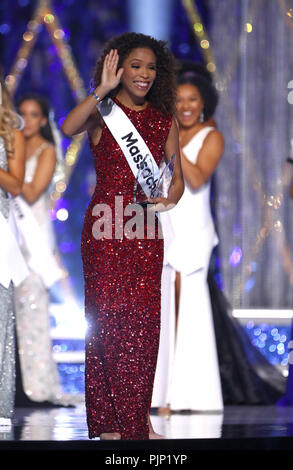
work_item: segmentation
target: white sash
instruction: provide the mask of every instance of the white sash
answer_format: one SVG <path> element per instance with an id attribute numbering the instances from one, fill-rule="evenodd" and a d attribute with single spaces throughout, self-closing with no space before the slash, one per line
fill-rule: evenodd
<path id="1" fill-rule="evenodd" d="M 12 281 L 15 286 L 18 286 L 26 278 L 29 273 L 28 269 L 18 244 L 17 239 L 17 235 L 14 229 L 13 215 L 10 213 L 8 222 L 4 217 L 0 211 L 0 283 L 7 289 Z"/>
<path id="2" fill-rule="evenodd" d="M 160 174 L 159 168 L 147 145 L 135 127 L 127 116 L 123 111 L 112 99 L 108 97 L 101 101 L 97 106 L 100 113 L 104 121 L 115 139 L 119 145 L 134 175 L 137 179 L 147 197 L 151 197 L 154 189 L 158 181 Z M 143 171 L 138 172 L 142 164 L 143 166 Z"/>
<path id="3" fill-rule="evenodd" d="M 11 209 L 14 214 L 18 231 L 29 255 L 29 258 L 27 262 L 32 271 L 40 275 L 46 287 L 49 287 L 62 278 L 62 272 L 48 244 L 48 242 L 43 232 L 30 207 L 19 195 L 18 197 L 11 199 Z"/>

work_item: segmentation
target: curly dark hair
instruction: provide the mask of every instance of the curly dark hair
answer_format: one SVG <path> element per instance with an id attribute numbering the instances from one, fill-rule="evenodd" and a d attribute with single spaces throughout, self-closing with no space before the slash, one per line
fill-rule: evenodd
<path id="1" fill-rule="evenodd" d="M 209 120 L 213 115 L 216 109 L 218 102 L 218 93 L 213 83 L 212 75 L 210 73 L 203 65 L 191 62 L 192 61 L 184 61 L 176 65 L 176 76 L 177 86 L 183 84 L 190 84 L 195 86 L 199 91 L 201 96 L 204 103 L 204 107 L 203 111 L 204 117 L 204 121 Z"/>
<path id="2" fill-rule="evenodd" d="M 163 112 L 173 114 L 175 110 L 176 84 L 175 78 L 173 57 L 165 42 L 140 33 L 128 32 L 115 37 L 106 43 L 104 50 L 101 56 L 98 60 L 95 67 L 93 79 L 91 83 L 91 87 L 97 87 L 100 83 L 104 60 L 111 49 L 117 49 L 119 57 L 118 70 L 122 65 L 124 60 L 126 59 L 133 49 L 140 48 L 148 48 L 152 50 L 156 57 L 156 78 L 153 85 L 147 95 L 147 100 Z M 110 96 L 115 96 L 122 85 L 118 85 L 118 87 L 111 91 Z"/>

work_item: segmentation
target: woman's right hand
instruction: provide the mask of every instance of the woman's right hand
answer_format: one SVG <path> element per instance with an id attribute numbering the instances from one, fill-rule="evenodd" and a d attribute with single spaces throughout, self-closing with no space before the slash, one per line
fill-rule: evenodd
<path id="1" fill-rule="evenodd" d="M 118 53 L 116 49 L 112 49 L 106 56 L 104 61 L 102 73 L 101 78 L 101 83 L 99 86 L 106 90 L 110 91 L 114 89 L 119 85 L 124 69 L 120 68 L 117 72 L 118 60 L 119 62 L 119 57 Z"/>
<path id="2" fill-rule="evenodd" d="M 63 122 L 61 128 L 64 133 L 69 136 L 72 136 L 80 133 L 86 131 L 92 134 L 93 132 L 101 127 L 97 119 L 96 107 L 97 101 L 90 95 L 82 101 L 71 111 Z M 100 98 L 101 101 L 108 93 L 119 85 L 124 69 L 120 68 L 117 72 L 117 69 L 119 58 L 117 50 L 113 49 L 105 56 L 100 84 L 96 87 L 95 92 Z"/>

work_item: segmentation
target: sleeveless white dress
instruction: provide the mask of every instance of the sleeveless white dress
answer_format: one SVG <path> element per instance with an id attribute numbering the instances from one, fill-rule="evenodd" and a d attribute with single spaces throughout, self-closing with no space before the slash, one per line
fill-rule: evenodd
<path id="1" fill-rule="evenodd" d="M 162 280 L 161 337 L 152 401 L 152 407 L 163 407 L 170 406 L 171 410 L 222 411 L 223 401 L 211 305 L 207 279 L 207 274 L 212 250 L 218 243 L 210 208 L 210 182 L 207 182 L 198 189 L 193 191 L 186 182 L 184 194 L 174 209 L 161 215 L 165 244 L 165 253 Z M 199 131 L 182 150 L 189 161 L 195 164 L 204 140 L 213 127 L 205 127 Z M 177 327 L 175 333 L 175 293 L 174 284 L 176 271 L 181 273 L 181 285 Z"/>

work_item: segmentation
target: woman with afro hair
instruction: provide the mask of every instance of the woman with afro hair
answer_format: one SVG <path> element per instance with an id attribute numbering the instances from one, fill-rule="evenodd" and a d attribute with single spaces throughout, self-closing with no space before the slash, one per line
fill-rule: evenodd
<path id="1" fill-rule="evenodd" d="M 138 33 L 124 33 L 108 42 L 94 70 L 93 92 L 71 111 L 62 125 L 62 130 L 69 136 L 87 131 L 97 174 L 97 184 L 91 201 L 85 215 L 81 244 L 85 289 L 85 313 L 88 326 L 86 337 L 86 400 L 87 420 L 90 438 L 111 439 L 147 439 L 161 437 L 152 430 L 149 416 L 159 341 L 160 322 L 161 275 L 163 259 L 163 240 L 158 226 L 159 212 L 168 210 L 176 205 L 184 190 L 184 185 L 181 168 L 177 125 L 173 116 L 175 104 L 175 85 L 172 57 L 164 42 Z M 136 178 L 128 163 L 128 153 L 113 136 L 129 120 L 139 134 L 137 143 L 132 134 L 122 135 L 131 153 L 141 162 L 145 161 L 146 155 L 137 154 L 139 145 L 146 144 L 158 167 L 162 161 L 170 161 L 172 155 L 176 154 L 174 173 L 167 197 L 152 198 L 147 196 L 149 206 L 138 211 L 144 232 L 142 236 L 129 236 L 125 225 L 131 222 L 129 209 L 133 206 L 133 195 Z M 118 122 L 113 125 L 109 121 L 108 113 L 103 111 L 109 105 L 119 116 Z M 157 224 L 149 228 L 148 219 L 151 212 Z M 104 227 L 104 232 L 96 234 L 97 227 Z M 103 217 L 96 219 L 102 213 Z"/>

